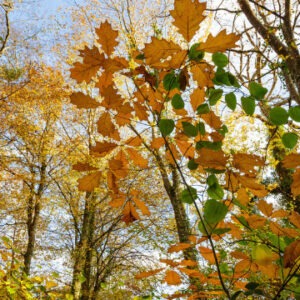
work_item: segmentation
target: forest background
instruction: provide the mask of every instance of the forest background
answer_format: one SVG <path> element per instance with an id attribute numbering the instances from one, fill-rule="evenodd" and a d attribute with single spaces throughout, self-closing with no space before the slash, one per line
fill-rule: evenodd
<path id="1" fill-rule="evenodd" d="M 63 3 L 62 8 L 56 10 L 54 1 L 1 1 L 0 53 L 1 67 L 0 117 L 1 245 L 0 296 L 5 299 L 243 299 L 259 297 L 265 299 L 300 299 L 299 279 L 300 177 L 299 133 L 300 109 L 299 2 L 242 0 L 201 2 L 188 0 L 164 1 L 88 1 Z"/>

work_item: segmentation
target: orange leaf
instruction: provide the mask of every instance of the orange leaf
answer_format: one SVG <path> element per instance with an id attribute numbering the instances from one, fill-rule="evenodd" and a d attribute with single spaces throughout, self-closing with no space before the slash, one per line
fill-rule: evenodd
<path id="1" fill-rule="evenodd" d="M 128 172 L 128 166 L 121 160 L 115 159 L 111 159 L 109 162 L 109 167 L 110 169 L 116 177 L 116 178 L 121 179 L 119 178 L 124 178 L 127 176 Z"/>
<path id="2" fill-rule="evenodd" d="M 296 262 L 300 255 L 300 240 L 293 241 L 290 245 L 285 248 L 283 259 L 284 265 L 285 268 L 289 268 L 294 266 Z"/>
<path id="3" fill-rule="evenodd" d="M 103 157 L 113 151 L 118 145 L 114 143 L 108 142 L 96 142 L 96 145 L 92 147 L 91 148 L 91 154 L 96 157 Z"/>
<path id="4" fill-rule="evenodd" d="M 98 36 L 97 42 L 101 44 L 102 48 L 107 55 L 110 56 L 114 50 L 115 46 L 119 43 L 115 40 L 118 36 L 118 31 L 112 29 L 111 25 L 106 21 L 107 22 L 102 23 L 99 28 L 96 28 L 96 33 Z"/>
<path id="5" fill-rule="evenodd" d="M 93 171 L 99 169 L 97 168 L 92 166 L 87 163 L 81 163 L 79 162 L 72 166 L 72 168 L 73 170 L 81 172 L 89 171 Z"/>
<path id="6" fill-rule="evenodd" d="M 266 216 L 269 217 L 272 215 L 273 211 L 273 205 L 270 203 L 268 203 L 264 200 L 260 200 L 257 204 L 258 209 Z"/>
<path id="7" fill-rule="evenodd" d="M 249 271 L 251 266 L 251 261 L 248 259 L 244 259 L 246 260 L 243 260 L 239 262 L 235 265 L 235 269 L 234 269 L 236 273 L 245 273 Z"/>
<path id="8" fill-rule="evenodd" d="M 298 231 L 292 228 L 286 228 L 282 227 L 278 224 L 275 222 L 270 222 L 270 226 L 269 224 L 271 230 L 275 235 L 282 236 L 287 236 L 291 238 L 295 238 L 299 236 L 299 235 Z"/>
<path id="9" fill-rule="evenodd" d="M 122 212 L 123 215 L 122 220 L 123 221 L 128 225 L 133 222 L 140 219 L 140 218 L 133 205 L 132 206 L 130 202 L 127 202 Z"/>
<path id="10" fill-rule="evenodd" d="M 140 210 L 143 214 L 144 215 L 150 216 L 151 214 L 148 208 L 143 201 L 142 201 L 135 197 L 133 197 L 133 200 L 137 207 L 137 208 L 141 209 Z"/>
<path id="11" fill-rule="evenodd" d="M 183 156 L 190 158 L 194 158 L 195 153 L 195 149 L 192 145 L 192 144 L 186 141 L 178 139 L 176 139 L 176 144 L 178 147 Z"/>
<path id="12" fill-rule="evenodd" d="M 141 103 L 137 102 L 134 102 L 134 108 L 135 114 L 139 119 L 140 121 L 144 120 L 148 120 L 148 113 L 145 106 L 144 107 Z"/>
<path id="13" fill-rule="evenodd" d="M 274 211 L 271 216 L 271 218 L 282 218 L 287 217 L 289 213 L 285 210 L 284 209 L 280 209 L 275 211 Z"/>
<path id="14" fill-rule="evenodd" d="M 71 103 L 77 106 L 77 108 L 83 108 L 87 109 L 92 108 L 96 108 L 100 106 L 100 103 L 99 103 L 91 97 L 80 92 L 75 92 L 77 93 L 73 93 L 70 97 Z"/>
<path id="15" fill-rule="evenodd" d="M 197 109 L 199 105 L 200 105 L 204 102 L 205 98 L 205 92 L 203 88 L 198 88 L 194 90 L 190 97 L 190 99 L 191 105 L 194 111 L 195 113 Z"/>
<path id="16" fill-rule="evenodd" d="M 169 12 L 174 19 L 173 23 L 178 29 L 179 33 L 181 33 L 187 42 L 190 42 L 193 37 L 199 28 L 200 23 L 206 18 L 202 15 L 206 8 L 206 3 L 199 3 L 198 1 L 184 0 L 176 0 L 174 3 L 174 9 Z"/>
<path id="17" fill-rule="evenodd" d="M 175 260 L 167 259 L 160 259 L 160 262 L 164 263 L 172 267 L 176 267 L 180 264 L 179 263 L 174 261 Z"/>
<path id="18" fill-rule="evenodd" d="M 240 259 L 245 260 L 249 259 L 248 255 L 245 254 L 245 253 L 235 250 L 236 251 L 232 251 L 230 254 L 231 256 L 237 259 Z"/>
<path id="19" fill-rule="evenodd" d="M 181 284 L 181 279 L 178 273 L 172 270 L 168 270 L 167 269 L 165 278 L 164 280 L 167 284 L 172 285 L 177 285 Z"/>
<path id="20" fill-rule="evenodd" d="M 247 206 L 250 200 L 250 198 L 245 188 L 240 188 L 237 193 L 237 199 L 242 205 Z"/>
<path id="21" fill-rule="evenodd" d="M 126 200 L 126 195 L 122 193 L 114 195 L 113 199 L 112 199 L 109 203 L 110 206 L 115 208 L 122 207 L 124 204 Z"/>
<path id="22" fill-rule="evenodd" d="M 119 132 L 118 131 L 115 126 L 112 122 L 110 115 L 108 112 L 104 112 L 101 116 L 97 122 L 97 124 L 98 132 L 103 135 L 103 136 L 112 138 L 116 140 L 120 140 Z"/>
<path id="23" fill-rule="evenodd" d="M 197 50 L 201 50 L 207 52 L 213 53 L 218 52 L 224 52 L 228 49 L 236 47 L 236 43 L 240 38 L 240 36 L 233 33 L 227 34 L 225 29 L 218 33 L 216 37 L 213 37 L 210 33 L 207 39 L 204 43 L 200 43 L 200 45 L 197 49 Z"/>
<path id="24" fill-rule="evenodd" d="M 102 174 L 103 173 L 99 171 L 87 175 L 77 180 L 78 182 L 78 188 L 80 191 L 93 192 L 94 189 L 98 187 L 99 187 L 100 181 L 103 177 Z"/>
<path id="25" fill-rule="evenodd" d="M 180 262 L 181 267 L 182 266 L 193 267 L 197 266 L 197 262 L 192 260 L 184 260 Z"/>
<path id="26" fill-rule="evenodd" d="M 125 143 L 126 145 L 136 147 L 141 145 L 143 141 L 142 140 L 139 136 L 136 136 L 132 137 L 126 140 Z"/>
<path id="27" fill-rule="evenodd" d="M 296 196 L 300 195 L 300 169 L 297 169 L 295 173 L 293 175 L 293 182 L 291 186 L 291 191 L 294 197 L 298 197 Z"/>
<path id="28" fill-rule="evenodd" d="M 212 111 L 209 112 L 209 113 L 202 115 L 201 116 L 201 117 L 206 123 L 207 124 L 211 127 L 215 129 L 219 129 L 222 125 L 221 119 Z"/>
<path id="29" fill-rule="evenodd" d="M 91 49 L 87 47 L 80 51 L 80 56 L 83 57 L 83 62 L 78 62 L 74 63 L 74 67 L 70 69 L 71 74 L 71 78 L 75 79 L 78 83 L 85 81 L 88 83 L 90 82 L 92 77 L 96 75 L 98 71 L 103 64 L 105 60 L 104 54 L 99 52 L 98 48 L 94 45 L 92 49 Z"/>
<path id="30" fill-rule="evenodd" d="M 247 174 L 256 174 L 257 172 L 255 169 L 256 166 L 264 166 L 264 160 L 260 157 L 256 155 L 251 155 L 242 153 L 238 153 L 233 155 L 233 166 L 243 172 Z"/>
<path id="31" fill-rule="evenodd" d="M 192 247 L 194 245 L 192 245 L 188 243 L 179 243 L 174 245 L 170 247 L 169 246 L 168 253 L 178 252 Z"/>
<path id="32" fill-rule="evenodd" d="M 246 176 L 241 176 L 237 174 L 236 175 L 236 176 L 239 181 L 244 187 L 249 189 L 255 196 L 260 197 L 265 197 L 267 194 L 268 196 L 268 192 L 265 187 L 265 186 L 257 182 L 257 181 L 255 178 Z"/>
<path id="33" fill-rule="evenodd" d="M 159 268 L 161 269 L 157 269 L 149 271 L 142 272 L 136 275 L 135 274 L 135 279 L 141 279 L 149 277 L 155 275 L 163 270 L 165 268 Z"/>
<path id="34" fill-rule="evenodd" d="M 293 153 L 288 155 L 282 160 L 282 162 L 284 167 L 287 168 L 298 168 L 296 167 L 300 166 L 300 154 Z"/>
<path id="35" fill-rule="evenodd" d="M 137 166 L 144 169 L 148 167 L 148 160 L 143 157 L 138 151 L 132 148 L 126 148 L 126 152 L 128 153 L 130 158 L 136 166 Z"/>
<path id="36" fill-rule="evenodd" d="M 225 155 L 223 151 L 216 151 L 205 148 L 201 148 L 198 152 L 199 153 L 199 157 L 195 160 L 196 163 L 204 167 L 205 168 L 211 168 L 219 170 L 224 170 L 226 166 L 228 157 L 226 156 Z"/>
<path id="37" fill-rule="evenodd" d="M 154 138 L 151 143 L 151 147 L 155 149 L 159 149 L 161 147 L 165 144 L 165 142 L 164 138 L 160 138 L 162 137 L 158 138 Z"/>
<path id="38" fill-rule="evenodd" d="M 266 218 L 261 216 L 255 215 L 251 215 L 253 216 L 246 217 L 246 219 L 249 224 L 251 228 L 255 229 L 260 228 L 264 226 L 266 222 Z"/>
<path id="39" fill-rule="evenodd" d="M 298 228 L 300 229 L 300 214 L 294 211 L 292 211 L 290 216 L 289 217 L 290 222 Z"/>
<path id="40" fill-rule="evenodd" d="M 201 64 L 194 64 L 190 69 L 193 75 L 194 80 L 197 82 L 198 86 L 200 89 L 204 89 L 206 87 L 213 87 L 213 83 L 212 79 L 214 78 L 214 67 L 209 64 L 205 62 Z"/>
<path id="41" fill-rule="evenodd" d="M 211 264 L 215 264 L 215 259 L 213 253 L 213 251 L 209 248 L 203 247 L 199 247 L 199 250 L 202 256 Z"/>

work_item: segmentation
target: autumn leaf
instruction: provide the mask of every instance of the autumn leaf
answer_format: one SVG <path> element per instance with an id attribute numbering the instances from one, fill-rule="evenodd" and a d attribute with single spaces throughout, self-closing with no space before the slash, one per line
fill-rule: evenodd
<path id="1" fill-rule="evenodd" d="M 188 43 L 191 40 L 199 28 L 200 23 L 206 18 L 202 15 L 206 8 L 206 3 L 199 3 L 198 1 L 184 0 L 175 0 L 174 5 L 174 9 L 169 12 L 174 19 L 173 24 L 178 28 L 179 34 L 180 32 Z"/>
<path id="2" fill-rule="evenodd" d="M 256 155 L 252 155 L 243 153 L 238 153 L 233 155 L 233 166 L 238 169 L 242 172 L 248 174 L 256 174 L 258 170 L 254 169 L 259 166 L 260 167 L 264 166 L 264 160 L 260 157 Z"/>
<path id="3" fill-rule="evenodd" d="M 294 225 L 299 229 L 300 229 L 300 214 L 294 211 L 292 211 L 290 216 L 289 217 L 290 222 Z"/>
<path id="4" fill-rule="evenodd" d="M 292 175 L 293 181 L 291 187 L 291 191 L 294 197 L 298 197 L 296 196 L 300 195 L 300 169 L 297 169 L 293 175 L 293 177 Z"/>
<path id="5" fill-rule="evenodd" d="M 161 268 L 157 269 L 149 271 L 142 272 L 138 274 L 135 275 L 135 279 L 141 279 L 149 277 L 157 274 L 163 270 L 165 268 Z"/>
<path id="6" fill-rule="evenodd" d="M 78 92 L 71 94 L 70 99 L 72 104 L 76 105 L 78 109 L 79 108 L 83 108 L 87 109 L 92 108 L 90 109 L 96 108 L 100 106 L 100 103 L 95 100 L 91 97 L 82 93 L 83 92 Z"/>
<path id="7" fill-rule="evenodd" d="M 132 204 L 131 204 L 129 200 L 125 205 L 125 206 L 122 212 L 123 215 L 122 220 L 123 221 L 128 225 L 133 222 L 140 219 L 140 218 L 136 210 Z"/>
<path id="8" fill-rule="evenodd" d="M 212 78 L 213 80 L 214 76 L 213 66 L 207 63 L 208 62 L 202 62 L 204 63 L 196 64 L 192 65 L 192 66 L 190 69 L 194 79 L 197 83 L 199 88 L 202 89 L 209 87 L 213 87 L 213 83 Z"/>
<path id="9" fill-rule="evenodd" d="M 109 56 L 111 55 L 118 43 L 116 40 L 118 36 L 118 32 L 117 30 L 113 30 L 110 24 L 106 21 L 100 25 L 100 27 L 95 29 L 96 33 L 98 37 L 97 42 L 101 44 L 103 51 Z"/>
<path id="10" fill-rule="evenodd" d="M 170 247 L 169 246 L 168 253 L 178 252 L 192 247 L 194 245 L 187 243 L 179 243 L 175 245 L 174 245 Z"/>
<path id="11" fill-rule="evenodd" d="M 282 160 L 283 167 L 288 168 L 292 168 L 290 169 L 296 168 L 300 166 L 300 154 L 293 153 L 288 155 Z"/>
<path id="12" fill-rule="evenodd" d="M 96 142 L 96 145 L 91 147 L 90 150 L 92 155 L 96 157 L 103 157 L 110 153 L 111 152 L 118 146 L 116 143 L 108 142 Z"/>
<path id="13" fill-rule="evenodd" d="M 105 60 L 105 58 L 104 54 L 99 52 L 98 48 L 94 45 L 92 49 L 91 49 L 87 47 L 80 51 L 80 56 L 83 57 L 83 62 L 77 62 L 73 63 L 74 67 L 70 69 L 71 74 L 71 78 L 75 79 L 78 83 L 85 81 L 88 83 L 91 81 L 92 77 L 96 75 L 100 68 L 103 64 Z"/>
<path id="14" fill-rule="evenodd" d="M 116 140 L 120 140 L 120 137 L 118 131 L 113 123 L 109 112 L 104 112 L 99 119 L 97 123 L 98 132 L 104 136 L 104 137 L 108 137 L 112 138 Z"/>
<path id="15" fill-rule="evenodd" d="M 273 211 L 273 205 L 271 203 L 267 203 L 264 199 L 260 200 L 257 204 L 258 209 L 266 216 L 269 217 L 272 215 Z"/>
<path id="16" fill-rule="evenodd" d="M 215 264 L 215 260 L 213 252 L 210 248 L 200 246 L 199 249 L 201 255 L 211 264 Z M 217 256 L 219 256 L 218 254 Z"/>
<path id="17" fill-rule="evenodd" d="M 103 177 L 102 172 L 98 171 L 99 172 L 96 172 L 86 175 L 78 180 L 78 188 L 80 191 L 93 192 L 94 189 L 98 187 L 99 187 L 100 182 Z"/>
<path id="18" fill-rule="evenodd" d="M 175 271 L 171 270 L 167 270 L 166 273 L 166 277 L 165 275 L 164 282 L 165 282 L 170 285 L 177 285 L 181 284 L 181 279 L 179 274 Z"/>
<path id="19" fill-rule="evenodd" d="M 141 155 L 138 151 L 133 148 L 126 148 L 126 152 L 128 153 L 130 158 L 136 166 L 140 167 L 140 168 L 144 169 L 148 167 L 148 160 Z"/>
<path id="20" fill-rule="evenodd" d="M 201 148 L 201 149 L 197 151 L 199 155 L 199 157 L 195 159 L 195 162 L 205 168 L 210 168 L 220 170 L 224 170 L 226 166 L 228 157 L 225 155 L 223 151 L 216 151 L 205 148 Z"/>
<path id="21" fill-rule="evenodd" d="M 210 34 L 205 42 L 200 44 L 197 50 L 211 53 L 220 52 L 224 52 L 228 49 L 234 48 L 236 47 L 236 43 L 240 38 L 240 36 L 233 33 L 227 34 L 225 29 L 218 33 L 216 37 L 214 37 Z"/>
<path id="22" fill-rule="evenodd" d="M 99 169 L 95 167 L 94 167 L 87 163 L 81 163 L 79 162 L 72 166 L 73 170 L 81 172 L 89 171 L 93 171 Z"/>
<path id="23" fill-rule="evenodd" d="M 195 113 L 197 110 L 198 106 L 204 102 L 205 98 L 205 93 L 204 89 L 200 88 L 198 88 L 194 90 L 190 97 L 190 102 L 192 107 Z"/>
<path id="24" fill-rule="evenodd" d="M 293 242 L 285 248 L 283 259 L 283 264 L 285 268 L 290 268 L 294 266 L 298 259 L 300 255 L 300 240 L 297 240 Z"/>

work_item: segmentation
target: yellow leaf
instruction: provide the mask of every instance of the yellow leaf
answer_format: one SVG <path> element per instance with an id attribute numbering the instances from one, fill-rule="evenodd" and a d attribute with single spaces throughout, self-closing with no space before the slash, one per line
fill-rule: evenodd
<path id="1" fill-rule="evenodd" d="M 117 43 L 116 39 L 118 36 L 118 31 L 112 29 L 111 25 L 106 21 L 100 25 L 100 27 L 95 30 L 98 37 L 97 42 L 101 44 L 103 51 L 109 56 L 111 55 L 114 50 L 115 46 L 117 46 L 118 42 Z"/>
<path id="2" fill-rule="evenodd" d="M 181 279 L 178 273 L 172 270 L 168 270 L 167 272 L 166 270 L 166 275 L 164 280 L 167 284 L 172 285 L 177 285 L 181 284 Z"/>
<path id="3" fill-rule="evenodd" d="M 92 108 L 96 108 L 100 106 L 100 103 L 99 103 L 91 97 L 80 92 L 75 92 L 77 93 L 73 93 L 70 97 L 71 103 L 77 106 L 77 108 L 83 108 L 87 109 Z"/>
<path id="4" fill-rule="evenodd" d="M 175 245 L 174 245 L 170 247 L 169 246 L 168 253 L 178 252 L 189 248 L 193 246 L 194 245 L 192 245 L 188 243 L 179 243 Z"/>
<path id="5" fill-rule="evenodd" d="M 93 76 L 95 76 L 98 71 L 103 64 L 105 60 L 104 54 L 99 52 L 98 48 L 94 45 L 92 49 L 91 49 L 87 47 L 80 51 L 80 56 L 83 57 L 83 62 L 78 62 L 74 63 L 74 67 L 70 69 L 71 74 L 71 78 L 75 79 L 78 83 L 85 81 L 88 83 L 90 82 Z"/>
<path id="6" fill-rule="evenodd" d="M 283 260 L 284 262 L 284 267 L 287 268 L 293 267 L 295 264 L 300 255 L 300 240 L 293 241 L 290 245 L 285 248 Z"/>
<path id="7" fill-rule="evenodd" d="M 114 150 L 118 145 L 114 143 L 108 142 L 96 142 L 96 145 L 92 147 L 91 148 L 91 154 L 96 157 L 102 157 L 108 154 Z"/>
<path id="8" fill-rule="evenodd" d="M 157 269 L 149 271 L 142 272 L 136 275 L 135 276 L 136 279 L 141 279 L 149 277 L 155 275 L 163 270 L 165 268 L 159 268 L 161 269 Z"/>
<path id="9" fill-rule="evenodd" d="M 179 34 L 180 32 L 188 43 L 191 40 L 199 28 L 200 23 L 206 18 L 202 15 L 206 8 L 206 3 L 199 3 L 198 1 L 184 0 L 176 0 L 174 3 L 174 9 L 169 12 L 174 19 L 173 24 L 178 28 Z"/>
<path id="10" fill-rule="evenodd" d="M 264 200 L 260 200 L 257 204 L 258 209 L 266 216 L 269 217 L 272 215 L 273 211 L 273 205 L 270 203 L 268 203 Z"/>
<path id="11" fill-rule="evenodd" d="M 203 51 L 211 53 L 220 52 L 224 52 L 228 49 L 230 49 L 236 47 L 236 43 L 240 38 L 240 36 L 233 33 L 227 34 L 225 29 L 218 33 L 216 37 L 213 37 L 210 33 L 207 39 L 204 43 L 200 43 L 200 46 L 196 49 Z"/>
<path id="12" fill-rule="evenodd" d="M 98 171 L 87 175 L 79 179 L 78 180 L 78 188 L 80 191 L 93 192 L 94 189 L 98 187 L 102 178 L 102 172 Z"/>
<path id="13" fill-rule="evenodd" d="M 47 281 L 46 284 L 46 289 L 50 289 L 57 286 L 57 283 L 52 281 Z"/>

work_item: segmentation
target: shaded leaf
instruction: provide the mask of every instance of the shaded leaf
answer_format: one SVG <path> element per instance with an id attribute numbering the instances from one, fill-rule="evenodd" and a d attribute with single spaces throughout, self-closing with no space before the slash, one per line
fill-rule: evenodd
<path id="1" fill-rule="evenodd" d="M 294 266 L 296 262 L 300 255 L 300 240 L 297 240 L 293 242 L 285 248 L 283 259 L 283 264 L 285 268 L 290 268 Z"/>
<path id="2" fill-rule="evenodd" d="M 233 111 L 236 109 L 237 102 L 235 94 L 232 92 L 230 93 L 225 95 L 225 100 L 228 107 Z"/>
<path id="3" fill-rule="evenodd" d="M 298 122 L 300 122 L 300 105 L 293 107 L 290 108 L 288 112 L 290 117 L 295 121 Z"/>

